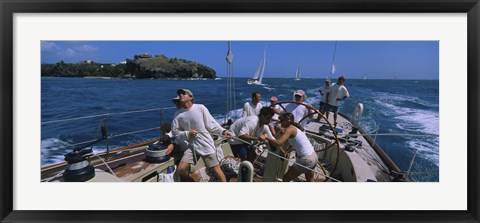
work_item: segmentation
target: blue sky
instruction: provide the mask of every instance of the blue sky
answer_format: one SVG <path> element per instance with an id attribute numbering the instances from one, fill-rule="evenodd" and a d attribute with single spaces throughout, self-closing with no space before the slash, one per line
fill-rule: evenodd
<path id="1" fill-rule="evenodd" d="M 334 51 L 335 55 L 336 76 L 343 75 L 351 79 L 362 78 L 366 75 L 368 79 L 391 79 L 396 75 L 401 79 L 439 79 L 439 41 L 433 41 L 294 41 L 232 41 L 231 45 L 234 56 L 234 76 L 239 77 L 249 77 L 253 76 L 262 56 L 264 49 L 267 48 L 267 57 L 264 78 L 273 77 L 293 78 L 297 67 L 301 68 L 302 78 L 325 78 L 331 73 Z M 154 55 L 163 54 L 169 57 L 175 57 L 195 61 L 213 68 L 219 77 L 224 77 L 226 70 L 226 62 L 225 58 L 228 46 L 228 41 L 41 41 L 41 63 L 56 63 L 62 60 L 68 63 L 76 63 L 80 61 L 89 60 L 101 63 L 119 63 L 127 59 L 132 59 L 135 54 L 148 53 Z"/>

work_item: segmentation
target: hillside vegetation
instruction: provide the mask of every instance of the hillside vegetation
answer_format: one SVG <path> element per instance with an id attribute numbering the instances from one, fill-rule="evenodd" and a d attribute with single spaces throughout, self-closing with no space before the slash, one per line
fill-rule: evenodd
<path id="1" fill-rule="evenodd" d="M 83 61 L 79 63 L 65 63 L 61 61 L 55 64 L 41 64 L 41 75 L 44 76 L 67 77 L 82 77 L 91 76 L 121 78 L 216 78 L 216 71 L 209 67 L 190 60 L 175 58 L 169 58 L 163 55 L 152 56 L 148 54 L 144 54 L 140 55 L 135 55 L 133 59 L 127 59 L 126 63 L 114 64 L 105 64 L 88 61 Z"/>

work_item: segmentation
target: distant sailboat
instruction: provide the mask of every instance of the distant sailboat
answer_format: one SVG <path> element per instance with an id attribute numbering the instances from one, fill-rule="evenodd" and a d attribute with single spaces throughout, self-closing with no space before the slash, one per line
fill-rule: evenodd
<path id="1" fill-rule="evenodd" d="M 266 50 L 265 48 L 263 56 L 257 69 L 254 76 L 246 82 L 250 85 L 261 85 L 262 83 L 263 76 L 265 67 L 266 57 Z"/>
<path id="2" fill-rule="evenodd" d="M 295 79 L 293 80 L 297 81 L 301 79 L 300 78 L 301 75 L 299 67 L 298 66 L 295 74 Z"/>
<path id="3" fill-rule="evenodd" d="M 367 78 L 367 76 L 365 76 L 364 75 L 363 80 L 366 80 Z"/>

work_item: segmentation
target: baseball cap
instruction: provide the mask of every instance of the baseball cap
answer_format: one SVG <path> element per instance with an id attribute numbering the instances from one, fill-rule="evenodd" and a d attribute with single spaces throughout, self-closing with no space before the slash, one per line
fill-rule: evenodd
<path id="1" fill-rule="evenodd" d="M 193 96 L 194 97 L 192 92 L 188 89 L 178 89 L 177 92 L 177 94 L 187 94 L 191 96 L 193 100 Z"/>
<path id="2" fill-rule="evenodd" d="M 270 98 L 270 101 L 278 101 L 277 97 L 273 96 Z"/>
<path id="3" fill-rule="evenodd" d="M 295 95 L 304 96 L 305 94 L 305 92 L 303 90 L 299 89 L 300 90 L 296 90 L 294 94 Z"/>

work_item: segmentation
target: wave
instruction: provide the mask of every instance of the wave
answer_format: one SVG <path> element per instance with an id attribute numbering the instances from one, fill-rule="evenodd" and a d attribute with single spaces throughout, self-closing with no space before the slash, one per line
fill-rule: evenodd
<path id="1" fill-rule="evenodd" d="M 58 138 L 49 138 L 41 141 L 41 165 L 44 166 L 64 161 L 64 155 L 69 152 L 73 150 L 72 142 L 62 140 Z M 92 148 L 94 154 L 100 153 L 105 151 L 105 148 L 102 146 L 93 146 Z M 116 146 L 112 146 L 113 149 Z"/>
<path id="2" fill-rule="evenodd" d="M 439 117 L 438 110 L 434 111 L 431 110 L 431 105 L 415 97 L 404 97 L 399 95 L 389 94 L 381 94 L 378 98 L 374 99 L 375 104 L 380 107 L 377 111 L 385 116 L 400 120 L 402 121 L 395 124 L 401 130 L 421 132 L 438 135 L 439 133 Z M 403 106 L 408 103 L 416 106 L 409 107 Z"/>
<path id="3" fill-rule="evenodd" d="M 399 129 L 410 131 L 418 131 L 430 134 L 439 135 L 439 117 L 437 113 L 430 111 L 421 110 L 415 109 L 405 108 L 401 110 L 403 114 L 395 118 L 404 121 L 396 124 Z"/>
<path id="4" fill-rule="evenodd" d="M 271 87 L 267 87 L 266 85 L 264 86 L 263 87 L 263 88 L 269 91 L 273 91 L 277 89 Z"/>
<path id="5" fill-rule="evenodd" d="M 439 149 L 438 151 L 439 146 L 438 141 L 434 142 L 424 141 L 426 140 L 421 140 L 415 139 L 417 140 L 413 140 L 407 141 L 407 145 L 411 148 L 413 148 L 418 151 L 417 156 L 428 160 L 431 161 L 438 167 L 439 163 Z"/>
<path id="6" fill-rule="evenodd" d="M 428 104 L 422 101 L 415 99 L 411 100 L 400 101 L 399 104 L 400 106 L 407 107 L 412 107 L 420 109 L 427 109 L 438 108 L 438 105 Z"/>
<path id="7" fill-rule="evenodd" d="M 238 119 L 242 117 L 242 114 L 243 108 L 239 108 L 241 109 L 236 109 L 228 112 L 225 116 L 225 114 L 212 114 L 213 118 L 219 123 L 221 124 L 225 122 L 225 120 L 231 119 L 234 120 Z"/>
<path id="8" fill-rule="evenodd" d="M 431 103 L 421 99 L 421 98 L 413 96 L 400 95 L 396 94 L 379 92 L 375 92 L 375 93 L 370 94 L 376 98 L 375 102 L 382 103 L 393 105 L 397 107 L 407 107 L 419 109 L 427 109 L 438 108 L 438 103 Z"/>

